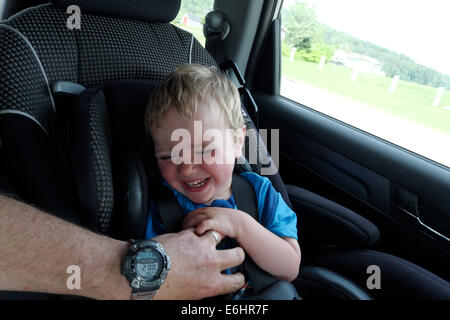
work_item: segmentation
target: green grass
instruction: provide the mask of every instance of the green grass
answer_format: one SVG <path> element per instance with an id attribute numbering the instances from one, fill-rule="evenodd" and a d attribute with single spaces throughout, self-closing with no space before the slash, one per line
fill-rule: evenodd
<path id="1" fill-rule="evenodd" d="M 390 94 L 388 92 L 392 79 L 386 77 L 363 73 L 359 73 L 355 82 L 350 80 L 353 70 L 345 67 L 330 64 L 326 64 L 322 70 L 317 69 L 318 64 L 295 60 L 290 62 L 288 58 L 282 57 L 282 70 L 283 76 L 296 80 L 308 83 L 316 87 L 321 88 L 364 103 L 367 105 L 380 110 L 432 128 L 443 133 L 450 134 L 450 110 L 446 110 L 441 107 L 446 106 L 450 106 L 450 92 L 446 90 L 439 106 L 434 108 L 432 104 L 437 92 L 436 88 L 420 85 L 413 83 L 400 80 L 394 93 Z"/>

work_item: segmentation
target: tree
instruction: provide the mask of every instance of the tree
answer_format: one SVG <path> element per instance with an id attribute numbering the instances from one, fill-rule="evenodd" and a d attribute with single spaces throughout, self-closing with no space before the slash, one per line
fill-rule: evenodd
<path id="1" fill-rule="evenodd" d="M 213 9 L 213 4 L 214 0 L 183 0 L 185 1 L 181 1 L 181 6 L 178 14 L 174 21 L 174 23 L 179 23 L 181 19 L 184 15 L 188 13 L 199 17 L 203 19 L 208 12 Z"/>
<path id="2" fill-rule="evenodd" d="M 300 50 L 307 50 L 311 49 L 313 43 L 318 41 L 318 37 L 319 25 L 316 12 L 315 7 L 311 6 L 308 4 L 296 1 L 294 5 L 284 9 L 283 15 L 284 25 L 287 31 L 286 34 L 286 40 L 288 44 Z"/>
<path id="3" fill-rule="evenodd" d="M 435 70 L 416 63 L 409 57 L 376 45 L 369 42 L 358 39 L 343 32 L 337 31 L 326 25 L 321 24 L 323 40 L 326 44 L 334 46 L 342 46 L 343 49 L 355 52 L 375 58 L 382 63 L 382 69 L 385 73 L 387 77 L 393 77 L 398 74 L 402 80 L 414 82 L 419 84 L 437 87 L 441 86 L 450 88 L 450 76 L 442 74 Z"/>

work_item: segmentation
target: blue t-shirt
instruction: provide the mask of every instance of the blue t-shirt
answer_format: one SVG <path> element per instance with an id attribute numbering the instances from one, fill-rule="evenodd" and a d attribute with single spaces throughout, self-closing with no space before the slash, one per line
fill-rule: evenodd
<path id="1" fill-rule="evenodd" d="M 281 194 L 276 191 L 268 178 L 259 175 L 251 172 L 245 172 L 240 174 L 252 184 L 254 188 L 258 205 L 259 223 L 275 234 L 281 237 L 290 237 L 298 240 L 297 235 L 297 219 L 296 215 L 289 207 L 282 198 Z M 167 233 L 158 218 L 157 209 L 153 201 L 150 201 L 150 209 L 145 238 L 149 239 L 162 234 Z M 163 184 L 169 187 L 176 197 L 185 215 L 196 209 L 208 206 L 204 204 L 198 204 L 194 203 L 188 198 L 174 189 L 164 181 Z M 209 206 L 213 207 L 237 208 L 233 195 L 227 200 L 219 199 L 212 202 Z"/>

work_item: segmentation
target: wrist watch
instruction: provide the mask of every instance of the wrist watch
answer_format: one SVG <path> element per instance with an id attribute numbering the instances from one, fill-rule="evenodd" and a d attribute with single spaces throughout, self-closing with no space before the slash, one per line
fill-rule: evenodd
<path id="1" fill-rule="evenodd" d="M 130 240 L 130 245 L 127 254 L 122 258 L 121 265 L 121 274 L 125 276 L 129 283 L 132 290 L 132 300 L 151 300 L 163 283 L 171 266 L 170 258 L 164 250 L 161 244 L 153 240 Z"/>

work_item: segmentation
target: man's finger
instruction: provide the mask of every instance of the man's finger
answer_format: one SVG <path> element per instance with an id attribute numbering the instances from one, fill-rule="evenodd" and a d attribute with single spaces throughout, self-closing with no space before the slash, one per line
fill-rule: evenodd
<path id="1" fill-rule="evenodd" d="M 236 247 L 236 248 L 224 250 L 219 250 L 217 251 L 218 259 L 218 265 L 220 268 L 220 270 L 224 270 L 230 268 L 240 265 L 244 261 L 245 255 L 244 250 L 240 247 Z"/>
<path id="2" fill-rule="evenodd" d="M 219 285 L 221 289 L 221 292 L 217 293 L 218 295 L 232 293 L 240 289 L 245 283 L 245 278 L 243 274 L 241 273 L 238 273 L 234 274 L 228 275 L 222 274 L 221 273 L 219 282 L 220 281 Z"/>
<path id="3" fill-rule="evenodd" d="M 216 228 L 214 226 L 214 221 L 210 219 L 209 219 L 201 221 L 199 224 L 196 225 L 196 233 L 200 235 L 202 235 L 206 233 L 207 231 L 212 230 L 216 230 Z"/>

